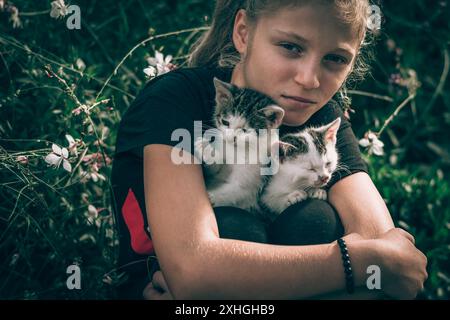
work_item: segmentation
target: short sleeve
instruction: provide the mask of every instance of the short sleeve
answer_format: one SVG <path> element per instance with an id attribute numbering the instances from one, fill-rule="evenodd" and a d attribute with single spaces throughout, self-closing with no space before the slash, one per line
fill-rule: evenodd
<path id="1" fill-rule="evenodd" d="M 131 105 L 121 120 L 118 132 L 116 144 L 116 154 L 127 151 L 131 151 L 142 157 L 142 151 L 144 146 L 151 144 L 163 144 L 173 146 L 180 144 L 180 138 L 173 139 L 172 134 L 178 129 L 184 129 L 192 138 L 194 134 L 194 121 L 201 119 L 203 112 L 202 105 L 202 97 L 199 93 L 198 87 L 192 79 L 182 72 L 173 71 L 153 79 L 147 84 Z M 191 140 L 189 145 L 192 147 Z"/>

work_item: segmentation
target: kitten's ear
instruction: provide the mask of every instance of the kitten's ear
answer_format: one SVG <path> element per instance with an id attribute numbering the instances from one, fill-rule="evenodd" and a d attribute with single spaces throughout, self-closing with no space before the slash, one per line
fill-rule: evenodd
<path id="1" fill-rule="evenodd" d="M 291 144 L 278 140 L 271 144 L 271 155 L 273 156 L 277 156 L 280 160 L 282 162 L 288 156 L 297 148 Z"/>
<path id="2" fill-rule="evenodd" d="M 214 78 L 213 80 L 216 91 L 216 104 L 219 106 L 228 103 L 233 100 L 233 95 L 234 85 L 222 81 L 215 77 Z"/>
<path id="3" fill-rule="evenodd" d="M 339 117 L 332 122 L 328 124 L 323 127 L 323 132 L 324 130 L 325 134 L 324 138 L 326 143 L 330 142 L 334 144 L 336 144 L 336 142 L 337 132 L 340 126 L 341 120 L 341 118 Z"/>
<path id="4" fill-rule="evenodd" d="M 271 146 L 271 157 L 275 159 L 279 159 L 282 163 L 285 156 L 281 146 L 282 142 L 278 140 L 274 142 L 273 142 Z"/>
<path id="5" fill-rule="evenodd" d="M 278 128 L 281 124 L 285 113 L 283 109 L 280 107 L 276 105 L 271 105 L 261 109 L 260 112 L 262 112 L 264 116 L 267 120 L 267 126 L 269 129 L 273 129 Z"/>

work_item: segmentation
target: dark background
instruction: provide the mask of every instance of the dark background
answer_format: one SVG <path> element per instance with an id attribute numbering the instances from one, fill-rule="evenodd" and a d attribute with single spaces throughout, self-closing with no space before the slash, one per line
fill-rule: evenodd
<path id="1" fill-rule="evenodd" d="M 161 37 L 132 50 L 134 46 L 153 35 L 207 26 L 215 1 L 203 0 L 163 1 L 159 0 L 99 1 L 70 1 L 81 8 L 82 30 L 68 30 L 64 19 L 57 20 L 50 17 L 50 1 L 24 1 L 4 1 L 0 17 L 0 299 L 107 299 L 116 297 L 115 287 L 123 280 L 120 270 L 114 270 L 117 254 L 117 242 L 113 229 L 109 176 L 118 121 L 146 81 L 143 69 L 147 67 L 146 58 L 154 55 L 155 49 L 174 56 L 173 64 L 182 66 L 190 44 L 202 33 L 197 30 Z M 367 131 L 379 132 L 384 123 L 407 98 L 411 97 L 378 138 L 385 143 L 383 156 L 372 155 L 362 148 L 371 171 L 371 176 L 386 201 L 397 226 L 404 228 L 415 236 L 417 245 L 427 256 L 429 277 L 418 299 L 448 299 L 450 290 L 450 232 L 450 182 L 449 178 L 450 152 L 449 136 L 450 112 L 449 80 L 450 1 L 394 1 L 382 1 L 383 24 L 376 45 L 376 58 L 372 65 L 372 75 L 356 86 L 350 95 L 355 113 L 350 113 L 355 134 L 361 139 Z M 67 147 L 66 133 L 84 142 L 78 146 L 78 156 L 70 155 L 73 172 L 48 167 L 44 159 L 51 151 L 52 143 Z M 82 269 L 82 290 L 68 290 L 66 286 L 66 267 L 75 263 Z M 103 99 L 110 99 L 107 103 L 93 107 L 90 113 L 72 114 L 78 103 L 90 106 Z M 102 174 L 105 180 L 82 179 L 81 171 Z M 22 28 L 14 28 L 10 17 L 17 7 Z M 117 72 L 112 73 L 122 60 Z"/>

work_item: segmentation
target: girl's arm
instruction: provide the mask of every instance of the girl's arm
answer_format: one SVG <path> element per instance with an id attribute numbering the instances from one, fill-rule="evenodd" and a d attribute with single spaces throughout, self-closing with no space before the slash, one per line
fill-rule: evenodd
<path id="1" fill-rule="evenodd" d="M 370 178 L 365 172 L 358 172 L 344 178 L 335 183 L 330 189 L 328 195 L 328 200 L 338 212 L 345 229 L 345 234 L 356 233 L 367 239 L 375 238 L 394 227 L 392 219 L 383 199 Z M 387 297 L 379 290 L 369 290 L 363 285 L 352 295 L 347 294 L 344 290 L 335 293 L 323 295 L 315 298 L 320 299 L 379 299 Z"/>
<path id="2" fill-rule="evenodd" d="M 344 178 L 333 185 L 330 189 L 328 195 L 328 200 L 333 206 L 339 214 L 345 230 L 345 234 L 356 233 L 367 239 L 375 238 L 379 235 L 393 228 L 394 224 L 384 201 L 368 174 L 364 172 L 358 172 Z"/>
<path id="3" fill-rule="evenodd" d="M 144 150 L 144 173 L 146 206 L 149 224 L 156 253 L 170 291 L 175 299 L 296 299 L 342 290 L 345 286 L 344 275 L 339 248 L 336 242 L 330 244 L 306 246 L 289 246 L 273 245 L 219 238 L 217 223 L 206 193 L 201 167 L 197 164 L 175 165 L 171 160 L 171 147 L 164 145 L 147 145 Z M 353 240 L 349 238 L 347 243 L 353 266 L 356 287 L 365 284 L 365 268 L 371 264 L 377 264 L 384 267 L 386 288 L 395 281 L 395 290 L 400 289 L 398 295 L 415 296 L 418 290 L 417 285 L 423 283 L 425 261 L 409 240 L 410 235 L 399 230 L 395 230 L 383 240 Z M 394 257 L 395 263 L 388 263 L 386 256 Z M 187 160 L 194 161 L 191 155 L 184 153 Z M 394 277 L 403 274 L 402 278 Z"/>

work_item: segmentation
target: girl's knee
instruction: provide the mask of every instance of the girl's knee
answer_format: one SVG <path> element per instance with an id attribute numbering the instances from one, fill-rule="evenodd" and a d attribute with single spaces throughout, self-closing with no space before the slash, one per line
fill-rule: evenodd
<path id="1" fill-rule="evenodd" d="M 243 209 L 232 207 L 215 207 L 214 210 L 218 226 L 220 238 L 234 239 L 239 240 L 263 243 L 267 243 L 268 241 L 267 237 L 266 226 L 261 219 Z"/>
<path id="2" fill-rule="evenodd" d="M 343 235 L 343 227 L 340 219 L 336 211 L 327 201 L 315 199 L 307 199 L 291 206 L 284 210 L 268 228 L 269 240 L 271 243 L 278 244 L 301 245 L 311 244 L 330 243 Z"/>

